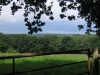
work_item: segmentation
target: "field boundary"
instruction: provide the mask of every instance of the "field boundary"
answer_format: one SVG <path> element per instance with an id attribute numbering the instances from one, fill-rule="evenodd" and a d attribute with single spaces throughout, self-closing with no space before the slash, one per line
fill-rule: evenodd
<path id="1" fill-rule="evenodd" d="M 59 67 L 63 66 L 76 64 L 81 63 L 87 62 L 88 64 L 87 72 L 86 72 L 79 74 L 75 74 L 78 75 L 82 75 L 88 73 L 86 74 L 90 75 L 90 49 L 85 49 L 87 50 L 74 50 L 70 51 L 58 52 L 48 53 L 34 54 L 24 54 L 20 55 L 8 56 L 4 56 L 0 57 L 0 60 L 8 59 L 12 59 L 12 63 L 13 61 L 12 66 L 12 73 L 6 74 L 2 74 L 5 75 L 9 75 L 22 74 L 23 73 L 36 71 L 48 69 L 53 68 Z M 15 59 L 18 58 L 31 57 L 39 56 L 50 55 L 54 55 L 55 54 L 87 54 L 88 58 L 88 60 L 84 61 L 71 63 L 67 64 L 58 65 L 49 67 L 43 68 L 32 70 L 28 70 L 21 72 L 15 72 Z"/>

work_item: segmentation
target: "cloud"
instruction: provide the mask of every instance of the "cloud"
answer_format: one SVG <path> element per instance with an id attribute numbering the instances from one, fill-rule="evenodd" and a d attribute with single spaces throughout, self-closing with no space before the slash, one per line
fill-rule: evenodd
<path id="1" fill-rule="evenodd" d="M 10 14 L 12 13 L 10 8 L 11 6 L 11 4 L 7 6 L 3 6 L 2 8 L 1 17 L 0 15 L 0 20 L 10 23 L 16 23 L 23 20 L 24 19 L 23 14 L 24 11 L 22 10 L 17 10 L 19 11 L 15 13 L 15 15 Z"/>
<path id="2" fill-rule="evenodd" d="M 85 34 L 86 30 L 86 26 L 84 26 L 84 29 L 79 30 L 78 27 L 78 22 L 77 24 L 74 20 L 74 22 L 70 21 L 71 22 L 67 21 L 57 22 L 53 21 L 55 22 L 48 23 L 50 22 L 46 23 L 46 25 L 42 27 L 43 31 L 42 33 L 56 33 L 65 34 L 63 33 L 76 34 L 74 33 L 78 34 L 82 34 L 80 33 Z"/>
<path id="3" fill-rule="evenodd" d="M 18 33 L 22 34 L 20 33 L 26 33 L 27 35 L 28 31 L 28 30 L 24 23 L 16 23 L 14 24 L 10 23 L 6 23 L 8 24 L 4 24 L 0 25 L 0 32 L 7 34 L 11 34 L 9 33 L 14 34 L 20 34 Z"/>
<path id="4" fill-rule="evenodd" d="M 44 15 L 42 15 L 41 20 L 45 22 L 46 24 L 46 25 L 42 27 L 43 31 L 43 32 L 40 33 L 58 33 L 65 34 L 63 33 L 69 34 L 73 34 L 77 33 L 75 34 L 81 33 L 79 34 L 83 33 L 81 34 L 85 33 L 86 29 L 85 31 L 86 27 L 85 28 L 85 29 L 79 31 L 78 26 L 77 28 L 78 24 L 85 24 L 85 21 L 82 19 L 77 19 L 74 21 L 70 21 L 66 18 L 62 19 L 60 19 L 59 15 L 61 12 L 61 8 L 60 8 L 58 3 L 57 0 L 53 0 L 54 1 L 54 5 L 52 9 L 53 13 L 54 13 L 53 15 L 55 19 L 52 21 L 53 20 L 49 20 L 49 17 Z M 10 5 L 11 6 L 10 4 L 9 6 L 3 7 L 2 15 L 0 17 L 0 32 L 7 33 L 26 33 L 27 35 L 28 31 L 28 30 L 26 26 L 25 26 L 23 14 L 24 12 L 23 10 L 19 10 L 19 11 L 14 14 L 16 15 L 11 15 Z M 72 14 L 77 15 L 78 12 L 76 11 L 69 11 L 65 14 L 72 15 Z M 49 6 L 49 4 L 52 0 L 47 0 L 49 1 L 48 4 Z"/>

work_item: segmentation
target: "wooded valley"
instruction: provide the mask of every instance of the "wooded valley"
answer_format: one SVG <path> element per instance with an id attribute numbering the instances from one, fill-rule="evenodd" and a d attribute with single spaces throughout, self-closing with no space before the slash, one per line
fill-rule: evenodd
<path id="1" fill-rule="evenodd" d="M 42 53 L 57 52 L 65 51 L 74 50 L 90 49 L 97 47 L 100 48 L 100 37 L 95 35 L 95 34 L 88 35 L 84 34 L 85 35 L 81 34 L 83 35 L 79 34 L 67 35 L 58 35 L 54 34 L 56 35 L 47 34 L 43 36 L 38 36 L 23 34 L 6 34 L 0 33 L 0 52 L 5 53 L 5 52 L 10 53 Z"/>

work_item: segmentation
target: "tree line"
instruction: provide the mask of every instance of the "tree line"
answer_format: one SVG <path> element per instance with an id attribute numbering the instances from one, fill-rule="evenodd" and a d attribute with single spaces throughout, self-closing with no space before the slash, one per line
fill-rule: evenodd
<path id="1" fill-rule="evenodd" d="M 56 52 L 76 50 L 90 49 L 98 47 L 99 49 L 100 47 L 100 37 L 93 34 L 89 35 L 85 35 L 75 34 L 71 36 L 64 36 L 50 35 L 46 35 L 42 37 L 32 36 L 34 35 L 20 34 L 4 34 L 0 33 L 0 52 L 15 53 L 43 53 Z"/>

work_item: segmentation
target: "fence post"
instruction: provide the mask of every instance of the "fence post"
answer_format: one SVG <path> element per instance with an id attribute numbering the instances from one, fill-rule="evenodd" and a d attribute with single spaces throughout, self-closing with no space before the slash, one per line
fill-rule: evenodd
<path id="1" fill-rule="evenodd" d="M 90 48 L 88 51 L 88 75 L 90 75 Z"/>
<path id="2" fill-rule="evenodd" d="M 99 75 L 99 66 L 98 53 L 98 48 L 95 48 L 93 52 L 93 75 Z"/>
<path id="3" fill-rule="evenodd" d="M 15 75 L 15 58 L 13 58 L 12 69 L 13 67 L 12 71 L 13 75 Z"/>

